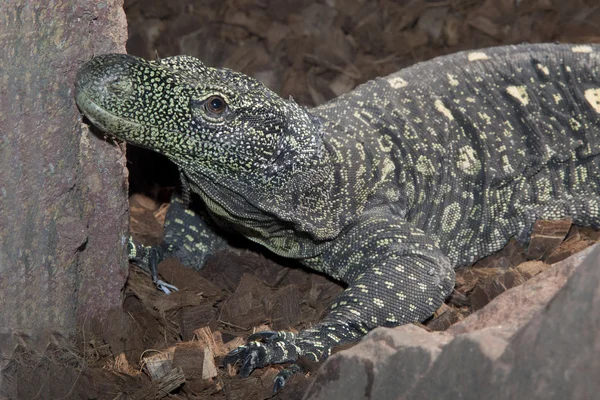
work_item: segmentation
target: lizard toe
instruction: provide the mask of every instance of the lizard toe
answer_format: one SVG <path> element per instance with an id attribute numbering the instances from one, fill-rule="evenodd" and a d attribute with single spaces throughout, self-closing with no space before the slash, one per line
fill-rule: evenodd
<path id="1" fill-rule="evenodd" d="M 231 351 L 224 359 L 224 365 L 234 365 L 241 361 L 239 375 L 244 378 L 248 377 L 254 369 L 263 367 L 270 364 L 275 364 L 295 361 L 300 353 L 299 349 L 295 344 L 295 334 L 290 332 L 283 332 L 265 331 L 250 335 L 246 344 Z M 281 388 L 287 379 L 286 375 Z"/>
<path id="2" fill-rule="evenodd" d="M 294 363 L 280 371 L 276 376 L 274 380 L 273 391 L 273 395 L 279 391 L 284 387 L 291 376 L 295 374 L 303 371 L 299 365 Z"/>
<path id="3" fill-rule="evenodd" d="M 250 335 L 248 338 L 248 342 L 254 341 L 267 342 L 272 342 L 276 340 L 280 335 L 280 334 L 284 332 L 268 331 L 262 331 Z"/>

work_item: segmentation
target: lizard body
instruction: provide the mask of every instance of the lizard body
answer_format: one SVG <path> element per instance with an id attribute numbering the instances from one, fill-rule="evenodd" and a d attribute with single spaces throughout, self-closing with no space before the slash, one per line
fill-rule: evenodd
<path id="1" fill-rule="evenodd" d="M 208 222 L 186 209 L 184 203 L 174 203 L 167 217 L 164 249 L 199 269 L 209 253 L 225 244 L 211 229 L 212 224 L 232 229 L 280 254 L 349 284 L 320 323 L 297 334 L 285 332 L 252 335 L 247 345 L 232 352 L 228 361 L 242 360 L 241 375 L 267 364 L 293 361 L 301 354 L 320 361 L 328 356 L 333 346 L 358 339 L 375 326 L 394 326 L 427 319 L 453 290 L 455 267 L 471 263 L 502 248 L 512 236 L 526 244 L 535 220 L 569 218 L 581 225 L 600 227 L 600 46 L 543 44 L 510 46 L 458 53 L 415 65 L 384 78 L 373 80 L 338 98 L 309 110 L 278 96 L 253 79 L 231 70 L 207 67 L 194 57 L 178 56 L 152 62 L 125 55 L 97 56 L 79 71 L 75 97 L 81 110 L 95 125 L 114 136 L 164 154 L 180 167 L 183 181 L 206 204 Z"/>

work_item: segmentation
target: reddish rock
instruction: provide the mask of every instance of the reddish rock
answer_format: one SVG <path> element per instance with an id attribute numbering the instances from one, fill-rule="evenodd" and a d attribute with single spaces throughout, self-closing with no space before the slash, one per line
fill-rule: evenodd
<path id="1" fill-rule="evenodd" d="M 393 329 L 385 328 L 375 329 L 353 348 L 334 354 L 322 366 L 304 396 L 305 400 L 366 399 L 504 399 L 508 398 L 583 399 L 594 398 L 600 391 L 600 363 L 595 350 L 600 347 L 600 247 L 595 246 L 550 267 L 524 284 L 504 292 L 485 307 L 442 333 L 430 332 L 412 325 L 407 325 Z"/>
<path id="2" fill-rule="evenodd" d="M 412 384 L 416 383 L 415 377 L 426 373 L 432 366 L 444 345 L 450 341 L 452 337 L 441 334 L 431 334 L 414 325 L 406 325 L 396 329 L 377 328 L 369 333 L 359 344 L 347 350 L 332 355 L 323 365 L 305 395 L 304 399 L 382 399 L 401 398 L 411 390 Z"/>
<path id="3" fill-rule="evenodd" d="M 57 386 L 55 376 L 45 370 L 53 358 L 48 356 L 49 348 L 54 354 L 59 343 L 68 343 L 77 333 L 87 330 L 91 322 L 106 322 L 111 309 L 119 308 L 128 267 L 126 249 L 128 205 L 124 148 L 91 133 L 82 120 L 73 98 L 73 85 L 78 68 L 93 56 L 102 53 L 124 51 L 127 29 L 121 0 L 96 1 L 84 0 L 54 0 L 47 2 L 17 1 L 2 2 L 0 9 L 0 222 L 0 370 L 9 364 L 0 376 L 0 398 L 64 398 L 73 394 L 72 388 L 78 378 L 75 370 L 63 375 L 65 386 Z M 27 354 L 27 362 L 18 361 L 23 354 Z"/>

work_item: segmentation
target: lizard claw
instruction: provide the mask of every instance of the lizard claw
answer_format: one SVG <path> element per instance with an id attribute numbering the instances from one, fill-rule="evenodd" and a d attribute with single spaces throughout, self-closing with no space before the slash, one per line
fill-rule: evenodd
<path id="1" fill-rule="evenodd" d="M 280 335 L 280 333 L 275 331 L 262 331 L 250 335 L 247 341 L 249 342 L 254 341 L 258 341 L 268 343 L 275 341 Z M 285 332 L 281 332 L 281 334 L 285 334 Z"/>
<path id="2" fill-rule="evenodd" d="M 280 371 L 276 376 L 274 380 L 273 393 L 274 394 L 281 390 L 285 385 L 290 377 L 295 374 L 302 372 L 302 368 L 297 364 L 293 364 L 288 367 Z"/>
<path id="3" fill-rule="evenodd" d="M 270 364 L 289 362 L 295 361 L 301 351 L 295 344 L 295 334 L 290 332 L 280 332 L 266 331 L 250 335 L 246 344 L 233 350 L 225 357 L 224 362 L 225 367 L 241 362 L 240 372 L 239 373 L 242 378 L 248 377 L 254 369 L 263 367 Z M 284 385 L 287 377 L 283 376 L 278 381 L 279 373 L 276 379 L 276 386 L 278 391 Z"/>
<path id="4" fill-rule="evenodd" d="M 159 290 L 168 295 L 169 294 L 175 291 L 179 291 L 179 289 L 175 286 L 165 282 L 161 280 L 157 280 L 154 282 L 158 290 Z"/>
<path id="5" fill-rule="evenodd" d="M 239 360 L 241 364 L 239 375 L 243 378 L 248 377 L 254 369 L 261 367 L 267 364 L 266 355 L 266 350 L 263 345 L 257 342 L 248 342 L 248 343 L 233 350 L 224 358 L 224 366 L 235 365 Z"/>
<path id="6" fill-rule="evenodd" d="M 168 283 L 158 279 L 158 271 L 157 267 L 160 261 L 165 260 L 165 250 L 158 246 L 146 246 L 136 243 L 130 235 L 127 246 L 128 248 L 129 259 L 135 263 L 142 270 L 150 274 L 151 278 L 157 289 L 168 295 L 175 291 L 180 291 L 177 287 Z"/>
<path id="7" fill-rule="evenodd" d="M 265 357 L 265 351 L 259 347 L 248 352 L 244 360 L 240 369 L 240 376 L 243 378 L 247 378 L 255 368 L 263 366 Z"/>
<path id="8" fill-rule="evenodd" d="M 287 379 L 283 377 L 278 375 L 275 377 L 274 382 L 273 389 L 272 393 L 274 394 L 281 390 L 285 385 L 287 381 Z"/>

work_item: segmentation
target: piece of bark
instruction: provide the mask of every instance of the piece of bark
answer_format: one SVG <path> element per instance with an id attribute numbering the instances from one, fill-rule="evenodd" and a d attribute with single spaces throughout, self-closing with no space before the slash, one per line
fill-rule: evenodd
<path id="1" fill-rule="evenodd" d="M 215 357 L 223 357 L 235 348 L 244 344 L 244 340 L 240 337 L 237 337 L 224 344 L 222 335 L 220 331 L 212 332 L 211 327 L 203 327 L 194 331 L 194 337 L 196 340 L 210 348 Z"/>
<path id="2" fill-rule="evenodd" d="M 481 16 L 477 16 L 468 21 L 469 25 L 478 30 L 496 39 L 501 40 L 506 36 L 507 32 L 506 26 L 502 26 L 495 23 L 488 18 Z"/>
<path id="3" fill-rule="evenodd" d="M 471 306 L 473 311 L 481 309 L 493 299 L 508 289 L 521 284 L 527 280 L 515 269 L 511 269 L 509 270 L 490 277 L 478 283 L 474 288 L 469 298 L 471 302 Z"/>
<path id="4" fill-rule="evenodd" d="M 453 324 L 459 320 L 460 318 L 458 311 L 444 303 L 435 313 L 433 319 L 426 324 L 426 327 L 431 330 L 438 331 L 442 331 L 447 329 Z"/>
<path id="5" fill-rule="evenodd" d="M 180 312 L 180 328 L 182 336 L 184 340 L 190 340 L 195 336 L 197 328 L 207 325 L 213 321 L 215 325 L 217 324 L 215 319 L 216 315 L 216 309 L 211 302 L 209 303 L 183 308 Z"/>
<path id="6" fill-rule="evenodd" d="M 237 289 L 233 295 L 223 302 L 221 309 L 221 320 L 228 324 L 248 329 L 264 321 L 266 318 L 261 300 L 270 293 L 270 289 L 261 281 L 252 275 L 248 274 L 244 274 Z"/>
<path id="7" fill-rule="evenodd" d="M 167 375 L 172 371 L 173 367 L 173 360 L 175 349 L 172 347 L 164 351 L 155 353 L 150 355 L 143 358 L 143 364 L 150 377 L 153 381 L 157 381 Z"/>
<path id="8" fill-rule="evenodd" d="M 572 223 L 572 219 L 566 219 L 564 220 L 539 220 L 535 222 L 527 251 L 527 258 L 531 260 L 544 259 L 548 258 L 558 247 L 561 244 L 571 228 Z"/>
<path id="9" fill-rule="evenodd" d="M 161 277 L 168 282 L 176 286 L 181 292 L 185 289 L 197 293 L 201 293 L 203 298 L 213 298 L 220 295 L 222 289 L 205 278 L 195 270 L 185 266 L 177 259 L 173 257 L 170 257 L 158 264 L 158 271 Z"/>
<path id="10" fill-rule="evenodd" d="M 167 397 L 171 397 L 170 393 L 178 388 L 185 383 L 185 377 L 181 368 L 179 367 L 173 369 L 168 373 L 151 385 L 143 388 L 134 393 L 131 398 L 134 400 L 151 399 L 161 399 Z"/>
<path id="11" fill-rule="evenodd" d="M 187 342 L 176 345 L 173 357 L 173 367 L 181 367 L 186 378 L 186 380 L 195 379 L 201 379 L 206 380 L 217 376 L 217 370 L 214 361 L 213 353 L 208 346 L 198 342 Z"/>
<path id="12" fill-rule="evenodd" d="M 540 261 L 530 261 L 521 264 L 518 266 L 516 268 L 526 280 L 530 279 L 535 276 L 547 269 L 551 265 Z"/>
<path id="13" fill-rule="evenodd" d="M 297 285 L 288 285 L 274 292 L 264 299 L 265 313 L 271 320 L 271 327 L 275 330 L 284 330 L 296 325 L 301 322 L 300 307 L 300 294 Z"/>

